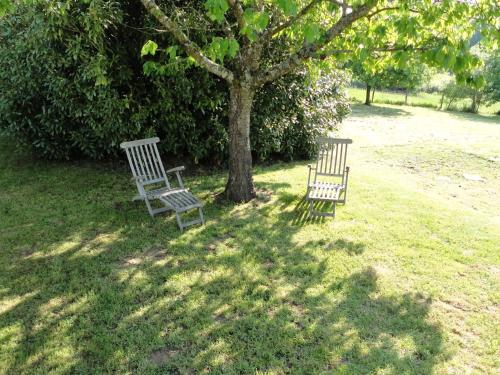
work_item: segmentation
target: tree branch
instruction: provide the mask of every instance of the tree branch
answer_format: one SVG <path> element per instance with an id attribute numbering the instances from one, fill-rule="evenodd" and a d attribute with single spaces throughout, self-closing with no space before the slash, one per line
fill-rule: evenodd
<path id="1" fill-rule="evenodd" d="M 290 18 L 286 21 L 284 22 L 272 29 L 269 29 L 264 36 L 264 40 L 265 39 L 269 38 L 277 34 L 281 31 L 289 27 L 299 20 L 304 16 L 317 4 L 323 1 L 324 0 L 313 0 L 298 12 L 295 16 Z"/>
<path id="2" fill-rule="evenodd" d="M 208 71 L 230 82 L 234 81 L 234 74 L 227 68 L 213 61 L 204 55 L 198 45 L 190 40 L 177 24 L 167 17 L 163 11 L 157 5 L 154 0 L 141 0 L 142 3 L 147 10 L 149 14 L 153 15 L 166 30 L 171 33 L 184 49 L 197 63 Z"/>
<path id="3" fill-rule="evenodd" d="M 244 13 L 243 9 L 239 0 L 228 0 L 229 5 L 232 9 L 239 26 L 240 30 L 244 28 L 245 26 Z"/>
<path id="4" fill-rule="evenodd" d="M 410 51 L 421 51 L 421 52 L 429 50 L 434 47 L 428 45 L 420 47 L 411 46 L 411 45 L 402 46 L 386 45 L 386 46 L 374 48 L 369 50 L 371 53 L 376 52 L 387 52 Z M 333 50 L 315 55 L 314 58 L 320 59 L 322 60 L 326 58 L 331 56 L 336 55 L 347 53 L 352 53 L 356 51 L 349 49 L 339 49 L 337 50 Z"/>
<path id="5" fill-rule="evenodd" d="M 400 10 L 403 8 L 399 7 L 383 7 L 385 8 L 381 8 L 377 9 L 371 13 L 366 16 L 369 20 L 370 19 L 374 16 L 382 12 L 394 10 Z M 408 9 L 408 11 L 415 13 L 420 13 L 416 10 L 412 9 Z"/>
<path id="6" fill-rule="evenodd" d="M 305 60 L 314 56 L 316 52 L 317 52 L 326 45 L 334 38 L 341 34 L 346 29 L 352 25 L 355 21 L 363 17 L 365 17 L 376 4 L 365 4 L 355 9 L 350 13 L 343 16 L 327 31 L 324 37 L 321 41 L 314 44 L 308 44 L 303 46 L 300 50 L 293 54 L 287 59 L 268 70 L 260 73 L 256 79 L 256 84 L 259 85 L 272 81 L 288 73 L 298 67 Z"/>
<path id="7" fill-rule="evenodd" d="M 407 51 L 426 51 L 431 49 L 435 46 L 425 46 L 419 47 L 408 45 L 406 46 L 387 46 L 373 49 L 372 52 L 388 52 Z"/>

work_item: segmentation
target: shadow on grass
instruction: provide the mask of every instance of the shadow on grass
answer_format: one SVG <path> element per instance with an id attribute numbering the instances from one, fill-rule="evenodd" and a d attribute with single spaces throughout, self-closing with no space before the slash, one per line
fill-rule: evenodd
<path id="1" fill-rule="evenodd" d="M 75 169 L 62 173 L 55 171 L 32 180 L 28 186 L 20 187 L 14 182 L 35 171 L 13 169 L 2 173 L 10 175 L 2 187 L 12 202 L 10 219 L 0 225 L 0 234 L 6 247 L 0 254 L 0 300 L 13 302 L 0 309 L 0 343 L 8 352 L 6 373 L 45 372 L 95 373 L 99 372 L 170 373 L 252 373 L 256 371 L 307 373 L 342 371 L 349 373 L 429 373 L 442 356 L 442 335 L 440 329 L 426 321 L 431 301 L 417 294 L 383 296 L 378 291 L 376 272 L 369 267 L 352 272 L 337 265 L 349 257 L 361 255 L 365 244 L 333 236 L 299 242 L 293 237 L 305 225 L 316 224 L 298 218 L 295 226 L 289 223 L 304 208 L 300 200 L 295 212 L 273 212 L 274 202 L 242 206 L 215 203 L 208 199 L 205 210 L 208 221 L 206 226 L 179 233 L 172 217 L 150 219 L 141 203 L 123 203 L 131 192 L 126 177 Z M 207 178 L 197 184 L 195 193 L 209 197 L 214 188 L 223 189 L 220 181 Z M 296 203 L 283 185 L 265 184 L 266 188 L 277 193 L 276 200 L 283 205 Z M 32 191 L 43 191 L 49 182 L 52 189 L 41 198 Z M 21 208 L 38 204 L 30 213 L 23 216 Z M 75 190 L 81 203 L 75 208 Z M 92 181 L 91 187 L 82 186 L 82 181 Z M 0 206 L 6 207 L 6 200 L 1 197 Z"/>
<path id="2" fill-rule="evenodd" d="M 295 194 L 291 194 L 284 191 L 278 195 L 277 201 L 280 205 L 281 210 L 285 210 L 289 207 L 293 205 L 293 210 L 290 214 L 285 213 L 283 217 L 289 216 L 288 222 L 292 225 L 296 225 L 301 226 L 309 224 L 321 224 L 329 221 L 333 222 L 336 218 L 332 217 L 327 217 L 316 215 L 310 215 L 310 202 L 306 200 L 306 195 L 300 197 Z M 331 214 L 333 211 L 333 203 L 331 202 L 313 201 L 313 209 L 318 212 Z M 345 204 L 339 202 L 337 205 L 337 210 Z"/>
<path id="3" fill-rule="evenodd" d="M 353 104 L 352 107 L 352 117 L 362 118 L 376 116 L 392 118 L 395 117 L 401 117 L 410 116 L 412 113 L 408 111 L 401 108 L 389 107 L 390 106 L 379 105 L 373 104 L 369 106 L 362 104 Z"/>
<path id="4" fill-rule="evenodd" d="M 456 118 L 460 120 L 466 120 L 471 122 L 471 125 L 473 125 L 473 122 L 479 122 L 492 125 L 500 125 L 500 116 L 496 115 L 489 116 L 485 115 L 454 111 L 447 111 L 446 113 L 450 114 L 451 116 Z"/>

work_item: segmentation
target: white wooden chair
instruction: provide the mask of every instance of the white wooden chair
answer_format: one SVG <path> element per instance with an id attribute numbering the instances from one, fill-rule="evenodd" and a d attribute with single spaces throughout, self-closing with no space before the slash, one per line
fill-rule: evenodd
<path id="1" fill-rule="evenodd" d="M 317 140 L 318 146 L 318 157 L 314 168 L 310 163 L 308 166 L 309 170 L 306 199 L 310 205 L 309 212 L 310 216 L 330 216 L 335 217 L 336 203 L 346 203 L 349 168 L 346 163 L 348 145 L 352 143 L 352 139 L 339 139 L 322 137 Z M 313 203 L 318 202 L 333 202 L 333 213 L 321 212 L 314 210 Z M 314 170 L 313 180 L 311 180 L 311 174 Z"/>
<path id="2" fill-rule="evenodd" d="M 120 147 L 126 151 L 127 156 L 138 191 L 138 195 L 133 200 L 141 199 L 145 201 L 149 214 L 153 217 L 157 214 L 169 210 L 173 210 L 176 216 L 177 222 L 181 231 L 188 226 L 196 224 L 204 224 L 204 218 L 202 210 L 203 205 L 198 199 L 185 188 L 180 174 L 185 168 L 184 166 L 173 168 L 165 171 L 157 147 L 160 138 L 151 138 L 120 143 Z M 199 219 L 187 222 L 183 222 L 180 215 L 182 213 L 196 208 L 199 212 Z M 169 174 L 175 174 L 177 178 L 178 187 L 172 187 L 167 176 Z M 160 200 L 164 206 L 156 209 L 152 208 L 151 201 L 156 199 Z"/>

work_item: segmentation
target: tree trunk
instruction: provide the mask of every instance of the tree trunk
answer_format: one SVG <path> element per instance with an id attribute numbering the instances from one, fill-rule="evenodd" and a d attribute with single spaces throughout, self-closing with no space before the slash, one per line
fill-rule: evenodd
<path id="1" fill-rule="evenodd" d="M 455 99 L 452 97 L 451 97 L 448 103 L 446 110 L 447 110 L 449 111 L 451 107 L 451 106 Z"/>
<path id="2" fill-rule="evenodd" d="M 473 94 L 472 100 L 471 109 L 472 112 L 477 114 L 478 112 L 481 100 L 481 95 L 479 91 L 477 90 L 475 90 Z"/>
<path id="3" fill-rule="evenodd" d="M 232 82 L 230 89 L 229 128 L 230 137 L 229 144 L 229 175 L 225 191 L 227 198 L 235 202 L 246 202 L 255 197 L 252 175 L 252 160 L 250 144 L 250 122 L 251 110 L 255 92 L 248 84 L 243 84 L 240 82 Z"/>
<path id="4" fill-rule="evenodd" d="M 371 94 L 371 86 L 367 84 L 366 87 L 366 94 L 365 103 L 363 104 L 368 105 L 372 104 L 371 103 L 370 96 L 371 98 L 370 92 Z"/>
<path id="5" fill-rule="evenodd" d="M 438 109 L 441 110 L 443 106 L 445 97 L 445 92 L 443 91 L 440 102 L 440 105 Z"/>
<path id="6" fill-rule="evenodd" d="M 477 104 L 476 108 L 476 112 L 474 113 L 478 113 L 479 112 L 479 108 L 481 104 L 482 100 L 482 92 L 478 92 L 477 95 L 476 106 Z"/>
<path id="7" fill-rule="evenodd" d="M 405 105 L 408 105 L 408 89 L 406 89 L 405 92 Z"/>
<path id="8" fill-rule="evenodd" d="M 476 113 L 476 93 L 475 90 L 472 96 L 472 101 L 471 105 L 470 110 L 472 113 Z"/>

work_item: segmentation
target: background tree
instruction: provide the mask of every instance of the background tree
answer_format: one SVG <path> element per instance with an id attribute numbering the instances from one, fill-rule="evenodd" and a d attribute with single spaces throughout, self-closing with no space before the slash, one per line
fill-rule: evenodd
<path id="1" fill-rule="evenodd" d="M 431 76 L 431 72 L 429 68 L 424 64 L 419 64 L 418 59 L 412 63 L 407 64 L 404 68 L 398 68 L 400 78 L 397 81 L 396 87 L 404 89 L 405 93 L 405 105 L 409 104 L 408 103 L 408 94 L 424 85 L 429 81 Z"/>
<path id="2" fill-rule="evenodd" d="M 382 89 L 405 90 L 405 104 L 407 104 L 408 92 L 415 89 L 423 84 L 430 79 L 429 69 L 425 64 L 420 61 L 418 57 L 414 55 L 404 60 L 406 61 L 401 67 L 394 64 L 394 60 L 388 59 L 386 64 L 377 63 L 375 58 L 366 59 L 363 61 L 352 61 L 346 64 L 346 67 L 352 70 L 354 79 L 364 83 L 366 87 L 365 105 L 370 105 L 374 98 L 375 89 Z M 374 71 L 374 66 L 381 70 Z"/>
<path id="3" fill-rule="evenodd" d="M 497 49 L 491 52 L 481 50 L 476 53 L 482 55 L 485 64 L 475 70 L 470 77 L 463 79 L 458 78 L 447 84 L 443 91 L 443 96 L 448 99 L 447 110 L 451 109 L 454 103 L 459 99 L 469 99 L 471 103 L 467 106 L 460 109 L 462 110 L 474 113 L 478 113 L 481 104 L 492 105 L 500 100 L 500 55 Z"/>
<path id="4" fill-rule="evenodd" d="M 484 74 L 485 78 L 484 97 L 486 104 L 490 105 L 496 102 L 500 101 L 500 50 L 495 50 L 486 60 L 485 70 Z"/>
<path id="5" fill-rule="evenodd" d="M 446 110 L 449 110 L 453 109 L 454 105 L 458 100 L 467 98 L 472 94 L 473 90 L 469 87 L 463 84 L 459 84 L 454 80 L 446 85 L 443 90 L 443 98 L 441 103 L 440 110 L 443 106 L 445 101 L 447 101 Z"/>

